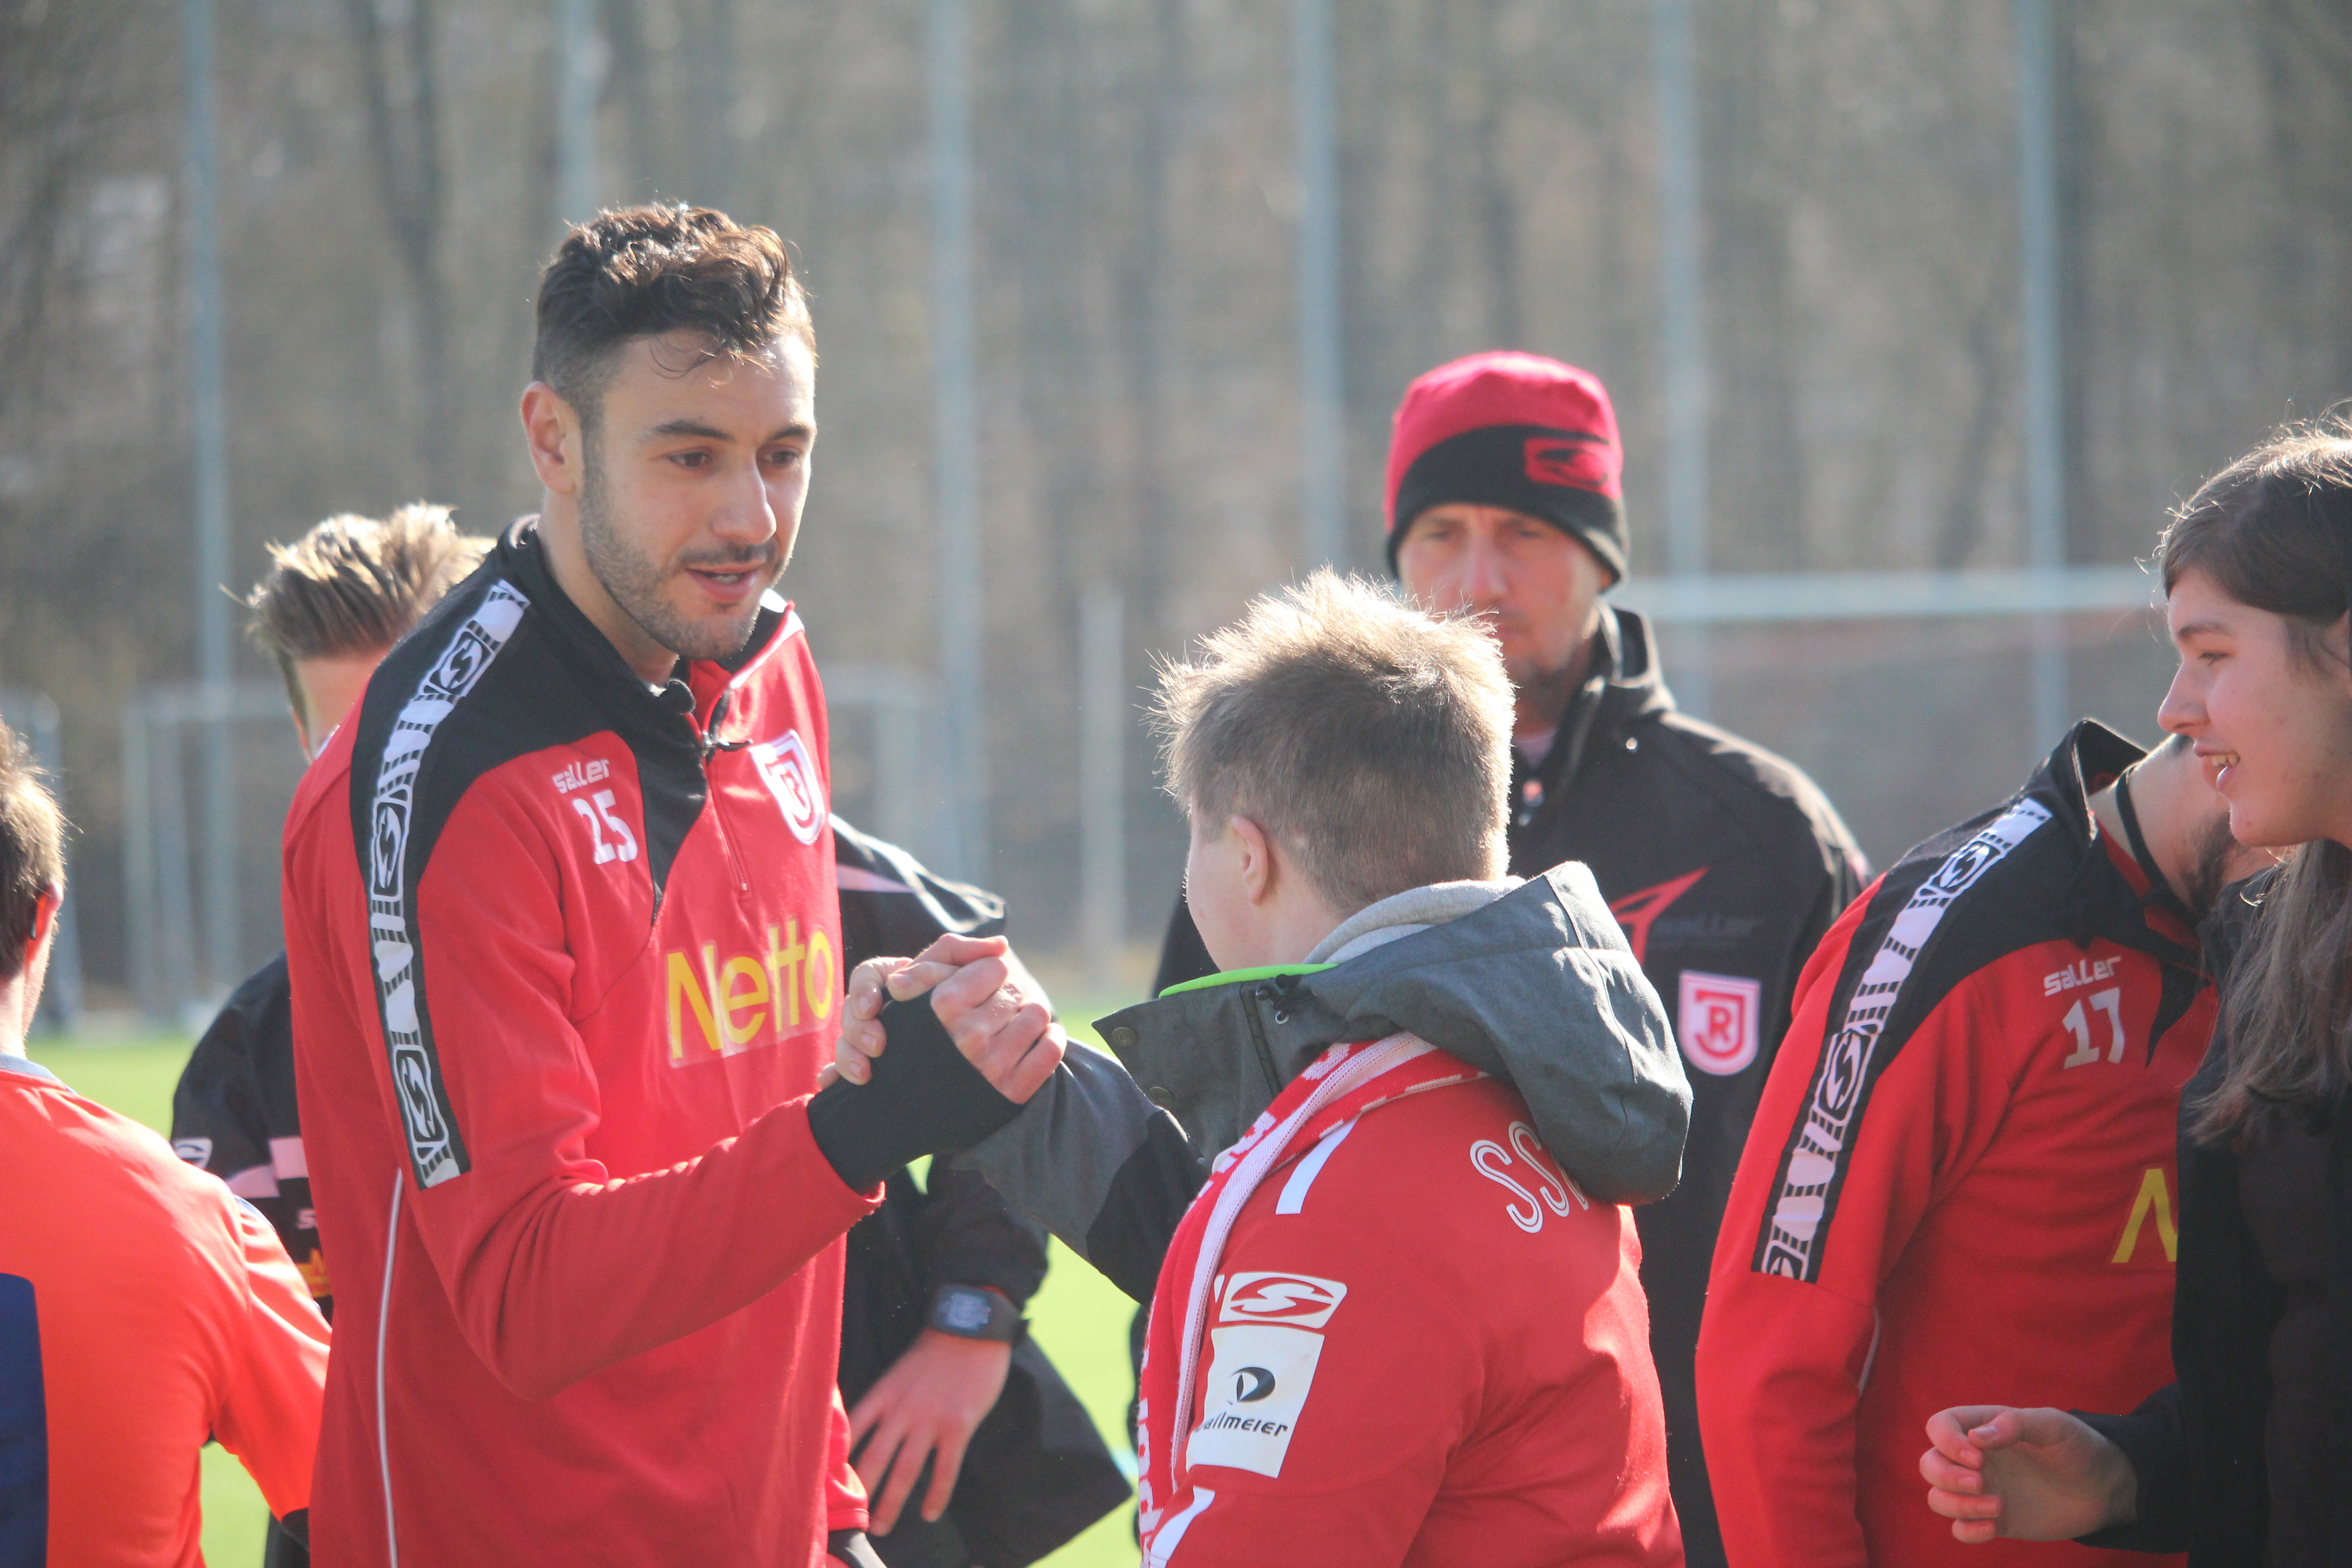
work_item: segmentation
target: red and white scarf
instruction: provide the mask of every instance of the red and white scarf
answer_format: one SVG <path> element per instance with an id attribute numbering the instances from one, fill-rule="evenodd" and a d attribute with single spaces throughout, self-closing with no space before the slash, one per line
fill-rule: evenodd
<path id="1" fill-rule="evenodd" d="M 1485 1076 L 1410 1033 L 1400 1032 L 1380 1040 L 1330 1046 L 1283 1091 L 1238 1142 L 1215 1158 L 1209 1180 L 1181 1219 L 1161 1268 L 1147 1336 L 1139 1414 L 1141 1525 L 1146 1563 L 1157 1562 L 1153 1542 L 1162 1525 L 1190 1516 L 1180 1503 L 1187 1486 L 1186 1441 L 1193 1424 L 1196 1376 L 1214 1283 L 1231 1229 L 1254 1192 L 1294 1148 L 1306 1152 L 1339 1137 L 1364 1113 L 1410 1095 L 1469 1082 Z"/>

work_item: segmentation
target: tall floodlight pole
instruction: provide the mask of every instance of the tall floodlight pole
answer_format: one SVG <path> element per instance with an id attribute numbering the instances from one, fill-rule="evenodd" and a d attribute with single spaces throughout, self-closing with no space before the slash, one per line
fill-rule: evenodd
<path id="1" fill-rule="evenodd" d="M 185 96 L 184 174 L 187 205 L 185 232 L 190 294 L 190 393 L 193 429 L 196 672 L 213 717 L 204 727 L 202 846 L 205 956 L 214 988 L 224 990 L 241 978 L 235 759 L 227 723 L 233 653 L 226 585 L 230 575 L 229 507 L 224 380 L 223 286 L 219 258 L 211 0 L 183 0 Z"/>
<path id="2" fill-rule="evenodd" d="M 931 0 L 928 19 L 932 333 L 935 383 L 935 505 L 938 530 L 937 607 L 951 851 L 950 861 L 961 875 L 977 880 L 989 874 L 988 784 L 979 535 L 977 400 L 973 316 L 973 216 L 967 25 L 964 0 Z"/>
<path id="3" fill-rule="evenodd" d="M 594 0 L 556 0 L 558 37 L 557 142 L 559 220 L 567 226 L 585 223 L 597 212 L 596 111 L 603 71 L 602 46 L 594 28 Z"/>
<path id="4" fill-rule="evenodd" d="M 2027 564 L 2037 571 L 2056 571 L 2066 565 L 2065 479 L 2056 93 L 2056 45 L 2050 0 L 2012 0 L 2015 34 L 2024 469 Z M 2031 756 L 2055 743 L 2068 719 L 2067 658 L 2063 621 L 2046 616 L 2035 622 L 2031 684 Z"/>
<path id="5" fill-rule="evenodd" d="M 1293 0 L 1293 61 L 1299 188 L 1297 259 L 1303 488 L 1302 564 L 1308 569 L 1326 563 L 1341 563 L 1346 551 L 1342 325 L 1334 73 L 1328 0 Z"/>
<path id="6" fill-rule="evenodd" d="M 1663 493 L 1668 573 L 1678 578 L 1698 577 L 1707 572 L 1709 403 L 1703 313 L 1705 300 L 1694 0 L 1653 0 L 1657 127 L 1664 458 Z M 1681 645 L 1674 682 L 1682 707 L 1705 717 L 1711 700 L 1710 650 L 1706 627 L 1694 625 L 1677 633 Z"/>

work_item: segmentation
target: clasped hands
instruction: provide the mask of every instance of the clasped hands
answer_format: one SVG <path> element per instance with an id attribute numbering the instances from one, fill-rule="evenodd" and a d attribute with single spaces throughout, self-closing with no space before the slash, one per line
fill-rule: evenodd
<path id="1" fill-rule="evenodd" d="M 870 1059 L 882 1056 L 887 1043 L 879 1015 L 887 1001 L 908 1001 L 929 993 L 933 1012 L 965 1059 L 1006 1100 L 1024 1105 L 1051 1077 L 1067 1049 L 1067 1036 L 1054 1020 L 1048 1000 L 1003 938 L 945 935 L 913 958 L 877 958 L 859 964 L 849 978 L 834 1062 L 821 1074 L 820 1086 L 839 1079 L 864 1085 L 871 1078 Z"/>

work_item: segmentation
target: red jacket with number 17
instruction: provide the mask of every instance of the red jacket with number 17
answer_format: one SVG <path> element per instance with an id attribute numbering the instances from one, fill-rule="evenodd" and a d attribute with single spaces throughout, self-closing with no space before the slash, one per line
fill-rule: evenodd
<path id="1" fill-rule="evenodd" d="M 1835 923 L 1802 974 L 1795 1013 L 1738 1171 L 1714 1262 L 1696 1365 L 1702 1433 L 1722 1533 L 1734 1568 L 1913 1568 L 1941 1563 L 1989 1568 L 2147 1563 L 2146 1556 L 2011 1541 L 1962 1547 L 1927 1506 L 1917 1467 L 1930 1415 L 1964 1403 L 2124 1410 L 2171 1380 L 2169 1338 L 2175 1247 L 2175 1126 L 2179 1090 L 2204 1054 L 2216 1011 L 2188 924 L 2157 902 L 2129 846 L 2095 831 L 2085 798 L 2141 754 L 2118 736 L 2085 722 L 2005 806 L 1919 846 L 1889 871 Z"/>

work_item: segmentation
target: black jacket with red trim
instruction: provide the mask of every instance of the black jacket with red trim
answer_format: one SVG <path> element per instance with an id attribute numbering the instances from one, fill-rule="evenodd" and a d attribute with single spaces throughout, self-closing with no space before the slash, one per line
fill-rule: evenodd
<path id="1" fill-rule="evenodd" d="M 174 1152 L 184 1161 L 218 1176 L 268 1219 L 322 1311 L 332 1317 L 331 1288 L 316 1226 L 298 1110 L 287 959 L 280 952 L 237 986 L 198 1041 L 175 1086 L 170 1134 Z"/>
<path id="2" fill-rule="evenodd" d="M 1675 1501 L 1694 1568 L 1723 1562 L 1707 1500 L 1692 1371 L 1714 1243 L 1752 1119 L 1790 1017 L 1799 976 L 1816 944 L 1864 881 L 1864 858 L 1826 796 L 1792 763 L 1675 709 L 1645 619 L 1634 612 L 1604 605 L 1597 670 L 1569 701 L 1549 753 L 1532 769 L 1516 752 L 1508 841 L 1512 873 L 1531 877 L 1570 859 L 1587 864 L 1674 1024 L 1695 1094 L 1678 1189 L 1637 1211 L 1656 1366 L 1664 1403 Z M 1181 903 L 1167 934 L 1156 990 L 1214 972 Z"/>

